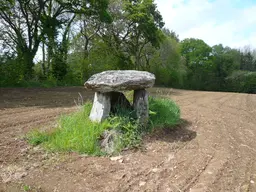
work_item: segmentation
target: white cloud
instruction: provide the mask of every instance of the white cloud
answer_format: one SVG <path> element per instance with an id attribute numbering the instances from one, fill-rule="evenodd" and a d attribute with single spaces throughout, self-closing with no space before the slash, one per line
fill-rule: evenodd
<path id="1" fill-rule="evenodd" d="M 181 39 L 192 37 L 202 39 L 211 46 L 217 44 L 221 43 L 226 46 L 237 47 L 243 47 L 246 45 L 250 45 L 256 48 L 256 4 L 248 8 L 241 8 L 232 0 L 217 0 L 210 2 L 206 0 L 190 0 L 186 1 L 182 0 L 156 0 L 156 2 L 165 22 L 165 28 L 166 27 L 178 33 Z"/>

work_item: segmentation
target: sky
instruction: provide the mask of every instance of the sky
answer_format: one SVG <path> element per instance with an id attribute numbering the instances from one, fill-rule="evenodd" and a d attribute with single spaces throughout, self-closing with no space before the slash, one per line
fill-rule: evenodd
<path id="1" fill-rule="evenodd" d="M 222 44 L 225 46 L 229 46 L 233 48 L 242 48 L 246 46 L 251 46 L 251 48 L 256 48 L 256 0 L 155 0 L 156 3 L 165 23 L 165 27 L 176 32 L 179 36 L 181 40 L 185 38 L 196 38 L 201 39 L 211 46 L 218 44 Z"/>

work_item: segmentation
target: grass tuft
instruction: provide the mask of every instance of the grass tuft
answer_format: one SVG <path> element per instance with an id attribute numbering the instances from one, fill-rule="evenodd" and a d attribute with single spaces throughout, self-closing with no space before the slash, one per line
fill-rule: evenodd
<path id="1" fill-rule="evenodd" d="M 150 119 L 152 123 L 154 128 L 157 128 L 170 127 L 178 124 L 180 119 L 180 110 L 179 108 L 172 100 L 164 98 L 157 98 L 151 97 L 150 96 L 149 101 Z"/>
<path id="2" fill-rule="evenodd" d="M 81 110 L 72 114 L 61 116 L 58 122 L 58 127 L 50 132 L 31 131 L 27 136 L 29 144 L 36 145 L 42 144 L 45 147 L 50 150 L 56 151 L 71 152 L 75 151 L 80 153 L 84 153 L 92 155 L 101 155 L 105 153 L 101 150 L 100 141 L 105 130 L 114 130 L 119 133 L 119 137 L 114 139 L 115 147 L 113 152 L 117 153 L 126 148 L 139 147 L 141 142 L 143 134 L 153 129 L 173 126 L 179 123 L 180 115 L 179 107 L 172 101 L 168 99 L 154 98 L 149 98 L 150 120 L 150 124 L 147 129 L 141 129 L 135 117 L 135 113 L 126 109 L 119 109 L 117 114 L 111 116 L 101 123 L 91 122 L 89 118 L 90 111 L 92 107 L 92 103 L 86 103 Z"/>
<path id="3" fill-rule="evenodd" d="M 48 141 L 49 137 L 47 134 L 43 134 L 43 133 L 36 129 L 37 130 L 34 130 L 28 133 L 27 138 L 28 138 L 28 142 L 32 145 L 35 146 Z"/>

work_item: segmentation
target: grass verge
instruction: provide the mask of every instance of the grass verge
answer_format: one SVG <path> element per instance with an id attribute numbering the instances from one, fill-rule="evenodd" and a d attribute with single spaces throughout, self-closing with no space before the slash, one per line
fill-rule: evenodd
<path id="1" fill-rule="evenodd" d="M 81 110 L 69 115 L 61 116 L 58 122 L 58 127 L 50 132 L 43 132 L 36 130 L 30 132 L 27 136 L 28 142 L 33 145 L 37 145 L 41 144 L 48 149 L 55 151 L 72 152 L 72 151 L 94 155 L 99 155 L 104 154 L 101 144 L 102 136 L 107 131 L 115 131 L 117 137 L 113 137 L 114 148 L 112 153 L 117 153 L 126 148 L 138 147 L 140 144 L 142 139 L 142 135 L 154 129 L 166 127 L 171 127 L 178 124 L 180 119 L 180 111 L 178 106 L 172 101 L 168 99 L 156 98 L 150 97 L 149 102 L 150 115 L 149 118 L 149 126 L 145 129 L 141 129 L 135 117 L 134 112 L 121 109 L 115 116 L 111 116 L 101 123 L 90 122 L 89 114 L 92 107 L 92 103 L 86 103 Z"/>

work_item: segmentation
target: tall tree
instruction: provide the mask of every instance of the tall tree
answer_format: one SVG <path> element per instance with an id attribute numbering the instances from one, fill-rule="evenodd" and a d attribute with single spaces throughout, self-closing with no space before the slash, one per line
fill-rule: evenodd
<path id="1" fill-rule="evenodd" d="M 239 69 L 240 61 L 240 53 L 238 50 L 232 49 L 229 47 L 224 47 L 222 46 L 224 45 L 220 44 L 212 47 L 212 51 L 215 67 L 215 75 L 216 79 L 215 80 L 216 88 L 222 90 L 226 88 L 225 81 L 225 80 L 234 70 L 238 70 Z"/>
<path id="2" fill-rule="evenodd" d="M 214 76 L 213 71 L 214 66 L 215 68 L 212 58 L 212 48 L 208 45 L 202 40 L 198 39 L 191 38 L 187 39 L 184 39 L 181 43 L 181 53 L 186 59 L 186 64 L 188 68 L 188 73 L 186 85 L 190 88 L 197 89 L 201 89 L 205 88 L 210 89 L 206 86 L 209 86 L 210 82 L 213 78 L 212 77 Z"/>
<path id="3" fill-rule="evenodd" d="M 256 71 L 256 67 L 255 62 L 256 64 L 255 60 L 256 61 L 253 56 L 253 51 L 250 49 L 246 49 L 242 52 L 241 53 L 241 60 L 240 69 L 243 70 L 252 71 Z"/>
<path id="4" fill-rule="evenodd" d="M 76 17 L 83 18 L 84 24 L 88 22 L 89 18 L 94 18 L 94 22 L 107 21 L 112 20 L 106 10 L 108 6 L 108 1 L 106 0 L 97 1 L 89 0 L 84 1 L 80 0 L 69 2 L 61 0 L 49 0 L 45 7 L 43 14 L 42 21 L 42 30 L 44 31 L 48 49 L 48 62 L 47 69 L 52 68 L 52 72 L 55 77 L 60 80 L 66 75 L 67 71 L 67 57 L 70 41 L 70 31 L 74 22 Z M 83 31 L 86 31 L 87 26 L 84 26 Z M 88 45 L 85 46 L 88 47 Z"/>
<path id="5" fill-rule="evenodd" d="M 169 29 L 165 28 L 162 29 L 163 32 L 166 36 L 171 38 L 178 42 L 180 42 L 179 36 L 176 32 L 172 30 L 170 31 Z"/>
<path id="6" fill-rule="evenodd" d="M 183 81 L 183 77 L 185 73 L 185 67 L 181 57 L 179 44 L 178 43 L 174 37 L 170 36 L 169 37 L 169 33 L 165 33 L 166 37 L 162 43 L 161 44 L 159 49 L 153 49 L 154 51 L 153 57 L 151 56 L 152 57 L 150 63 L 150 71 L 152 71 L 156 76 L 156 83 L 160 85 L 167 85 L 176 87 L 182 85 Z"/>
<path id="7" fill-rule="evenodd" d="M 20 62 L 23 66 L 23 78 L 28 79 L 32 77 L 33 69 L 33 60 L 38 50 L 39 45 L 41 41 L 42 35 L 41 31 L 39 29 L 41 15 L 47 0 L 6 0 L 1 3 L 0 8 L 1 34 L 1 38 L 8 47 L 15 52 Z"/>
<path id="8" fill-rule="evenodd" d="M 101 30 L 100 34 L 106 42 L 114 48 L 118 54 L 122 50 L 121 56 L 132 56 L 131 59 L 134 64 L 133 68 L 138 69 L 142 68 L 142 53 L 145 46 L 149 43 L 158 48 L 163 37 L 160 29 L 163 27 L 164 23 L 161 15 L 157 9 L 156 5 L 153 0 L 112 0 L 110 4 L 110 13 L 113 15 L 114 21 L 111 25 L 107 26 L 105 30 Z"/>

